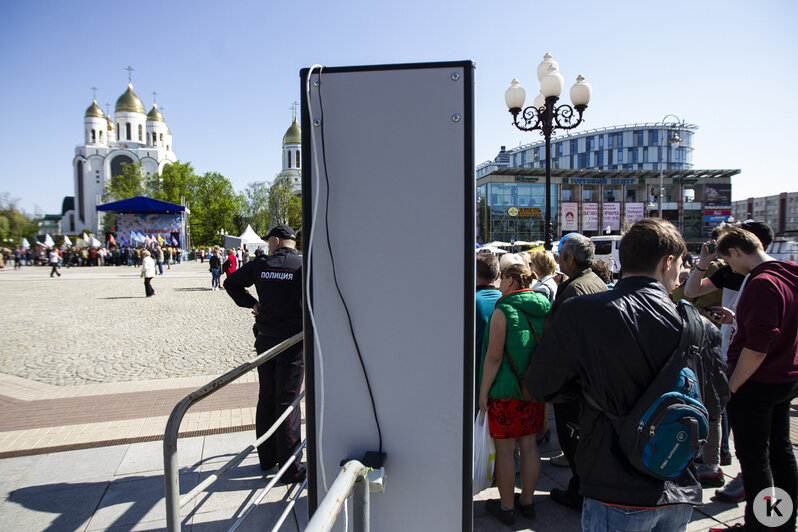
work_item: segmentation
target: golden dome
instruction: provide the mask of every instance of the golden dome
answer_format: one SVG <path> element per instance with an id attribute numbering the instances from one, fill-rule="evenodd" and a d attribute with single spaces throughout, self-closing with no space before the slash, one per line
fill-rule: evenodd
<path id="1" fill-rule="evenodd" d="M 110 132 L 110 130 L 115 130 L 115 126 L 114 123 L 111 118 L 110 115 L 106 115 L 107 124 L 107 128 Z"/>
<path id="2" fill-rule="evenodd" d="M 125 111 L 128 112 L 134 112 L 144 114 L 146 111 L 140 98 L 134 93 L 132 84 L 129 84 L 127 91 L 120 96 L 116 103 L 115 112 Z"/>
<path id="3" fill-rule="evenodd" d="M 301 143 L 301 130 L 295 118 L 283 137 L 283 146 L 290 143 Z"/>
<path id="4" fill-rule="evenodd" d="M 157 107 L 157 104 L 154 104 L 152 109 L 147 115 L 147 121 L 157 121 L 164 122 L 163 116 Z"/>
<path id="5" fill-rule="evenodd" d="M 91 106 L 86 110 L 85 117 L 105 118 L 105 115 L 101 107 L 97 103 L 95 99 Z"/>

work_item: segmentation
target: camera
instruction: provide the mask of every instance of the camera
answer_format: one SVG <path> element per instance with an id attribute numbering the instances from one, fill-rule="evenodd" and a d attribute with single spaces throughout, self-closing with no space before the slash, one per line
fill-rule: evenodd
<path id="1" fill-rule="evenodd" d="M 717 245 L 715 241 L 712 241 L 707 244 L 707 251 L 710 253 L 715 253 L 716 251 Z"/>

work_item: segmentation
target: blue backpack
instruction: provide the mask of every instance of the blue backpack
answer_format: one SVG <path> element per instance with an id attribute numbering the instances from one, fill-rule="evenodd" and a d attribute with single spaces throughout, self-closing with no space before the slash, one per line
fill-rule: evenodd
<path id="1" fill-rule="evenodd" d="M 644 473 L 662 480 L 671 480 L 679 477 L 699 452 L 706 441 L 708 430 L 708 412 L 702 403 L 700 384 L 695 372 L 701 373 L 701 349 L 704 331 L 700 316 L 694 306 L 683 300 L 678 304 L 678 310 L 683 322 L 681 339 L 679 344 L 651 383 L 629 412 L 623 416 L 617 416 L 608 412 L 583 390 L 583 395 L 589 404 L 606 415 L 612 421 L 618 435 L 620 448 L 634 467 Z"/>

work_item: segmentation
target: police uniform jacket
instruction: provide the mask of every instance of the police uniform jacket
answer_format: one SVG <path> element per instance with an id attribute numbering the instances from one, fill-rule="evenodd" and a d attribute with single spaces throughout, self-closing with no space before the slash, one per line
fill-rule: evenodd
<path id="1" fill-rule="evenodd" d="M 269 255 L 262 255 L 247 263 L 228 276 L 224 283 L 224 287 L 238 306 L 252 308 L 255 304 L 259 304 L 256 326 L 260 335 L 288 337 L 302 331 L 302 257 L 293 249 L 282 246 Z M 245 288 L 255 285 L 258 298 L 254 298 Z"/>

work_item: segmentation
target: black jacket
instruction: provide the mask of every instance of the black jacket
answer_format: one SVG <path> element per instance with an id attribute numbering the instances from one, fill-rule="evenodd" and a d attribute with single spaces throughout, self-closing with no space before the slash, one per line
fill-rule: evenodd
<path id="1" fill-rule="evenodd" d="M 287 338 L 302 331 L 302 258 L 294 249 L 282 247 L 269 255 L 262 255 L 244 265 L 228 276 L 224 283 L 224 288 L 238 306 L 251 308 L 258 302 L 259 307 L 256 323 L 259 334 Z M 259 299 L 254 298 L 245 288 L 254 285 Z"/>
<path id="2" fill-rule="evenodd" d="M 681 319 L 664 286 L 653 278 L 640 276 L 623 279 L 610 291 L 573 298 L 562 304 L 532 358 L 530 369 L 525 378 L 526 387 L 535 400 L 556 402 L 581 396 L 581 386 L 611 414 L 626 415 L 677 346 L 681 336 Z M 581 479 L 580 494 L 606 503 L 648 507 L 679 503 L 702 504 L 702 492 L 693 464 L 676 481 L 662 481 L 641 473 L 630 464 L 619 448 L 615 431 L 609 417 L 584 403 L 579 421 L 581 432 L 576 455 L 576 467 Z M 719 419 L 729 395 L 718 329 L 702 317 L 705 332 L 702 362 L 697 377 L 701 384 L 702 400 L 713 420 Z"/>
<path id="3" fill-rule="evenodd" d="M 221 267 L 221 263 L 220 259 L 217 255 L 213 254 L 212 254 L 209 259 L 209 268 L 212 269 L 220 269 Z"/>

